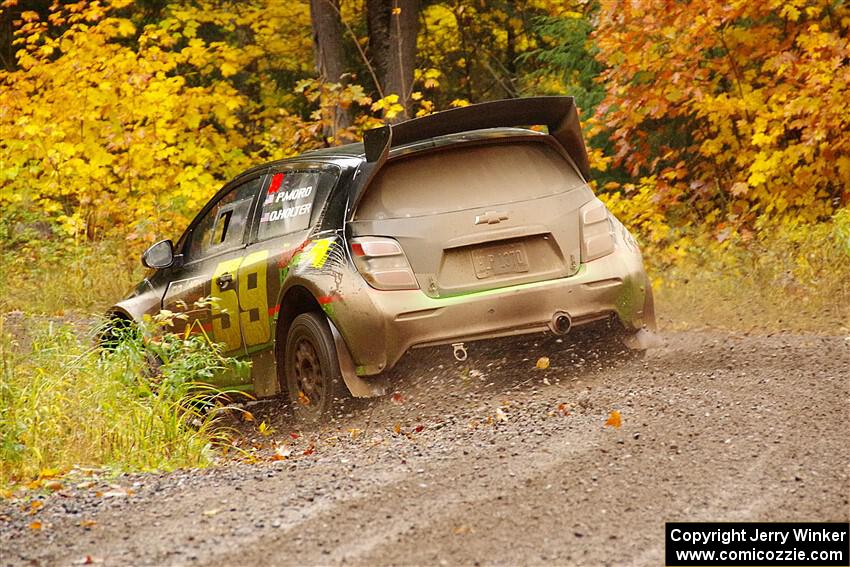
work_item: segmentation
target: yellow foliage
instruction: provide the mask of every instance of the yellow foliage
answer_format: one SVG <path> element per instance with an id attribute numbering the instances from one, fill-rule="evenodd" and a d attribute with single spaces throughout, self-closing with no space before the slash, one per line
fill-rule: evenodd
<path id="1" fill-rule="evenodd" d="M 372 104 L 371 109 L 374 111 L 383 111 L 385 117 L 390 120 L 396 117 L 404 111 L 404 107 L 399 103 L 399 95 L 394 93 L 386 96 L 378 100 Z"/>
<path id="2" fill-rule="evenodd" d="M 372 103 L 360 87 L 303 81 L 298 94 L 319 108 L 308 121 L 286 110 L 278 92 L 264 88 L 268 62 L 282 62 L 273 72 L 302 72 L 313 68 L 307 3 L 279 3 L 266 0 L 237 5 L 207 1 L 171 5 L 167 17 L 140 30 L 131 20 L 114 16 L 111 7 L 92 2 L 55 8 L 49 23 L 30 17 L 17 32 L 19 70 L 0 72 L 0 132 L 0 208 L 15 206 L 16 210 L 47 219 L 67 235 L 78 239 L 116 231 L 141 244 L 162 233 L 176 234 L 225 181 L 254 162 L 285 157 L 323 144 L 337 108 Z M 337 142 L 353 140 L 376 120 L 360 115 L 349 130 L 332 133 Z M 204 25 L 216 27 L 226 40 L 201 39 L 197 30 Z M 120 40 L 138 33 L 135 43 Z M 388 107 L 388 115 L 400 107 Z"/>
<path id="3" fill-rule="evenodd" d="M 198 45 L 177 51 L 165 45 L 163 28 L 151 27 L 142 32 L 137 52 L 114 40 L 135 32 L 131 21 L 103 16 L 94 8 L 79 14 L 87 23 L 75 22 L 56 40 L 40 34 L 41 25 L 24 26 L 18 41 L 25 40 L 22 70 L 0 73 L 0 94 L 6 103 L 0 118 L 0 129 L 7 133 L 0 144 L 0 160 L 4 165 L 5 182 L 0 189 L 0 203 L 17 202 L 55 217 L 66 232 L 81 236 L 113 225 L 126 226 L 136 235 L 147 234 L 152 223 L 165 230 L 186 223 L 186 212 L 198 208 L 216 189 L 218 184 L 247 163 L 237 133 L 231 129 L 246 101 L 238 91 L 228 85 L 189 86 L 183 77 L 170 74 L 178 66 L 192 66 L 199 74 L 213 73 L 222 50 Z"/>

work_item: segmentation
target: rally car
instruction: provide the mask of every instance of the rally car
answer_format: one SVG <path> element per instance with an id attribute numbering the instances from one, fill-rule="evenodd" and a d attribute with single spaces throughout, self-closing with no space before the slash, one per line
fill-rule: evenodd
<path id="1" fill-rule="evenodd" d="M 253 167 L 228 183 L 207 203 L 176 243 L 163 239 L 143 254 L 143 263 L 153 271 L 108 314 L 117 323 L 136 321 L 162 310 L 185 313 L 188 332 L 202 329 L 229 354 L 250 357 L 253 369 L 243 385 L 263 397 L 286 391 L 299 415 L 312 421 L 332 415 L 339 399 L 380 395 L 387 390 L 385 375 L 410 348 L 443 345 L 460 360 L 467 358 L 467 343 L 498 337 L 545 332 L 565 335 L 574 328 L 603 320 L 612 330 L 612 337 L 637 350 L 646 349 L 655 326 L 652 294 L 637 242 L 588 187 L 589 165 L 572 97 L 542 97 L 481 103 L 367 131 L 363 142 L 307 152 L 297 157 Z M 519 127 L 545 126 L 548 133 Z"/>

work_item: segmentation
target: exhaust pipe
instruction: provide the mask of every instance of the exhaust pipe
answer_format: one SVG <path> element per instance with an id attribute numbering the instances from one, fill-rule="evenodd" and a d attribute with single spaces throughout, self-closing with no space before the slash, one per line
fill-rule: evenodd
<path id="1" fill-rule="evenodd" d="M 571 318 L 568 313 L 561 311 L 557 311 L 553 316 L 549 326 L 553 333 L 560 335 L 566 335 L 570 330 L 572 326 Z"/>

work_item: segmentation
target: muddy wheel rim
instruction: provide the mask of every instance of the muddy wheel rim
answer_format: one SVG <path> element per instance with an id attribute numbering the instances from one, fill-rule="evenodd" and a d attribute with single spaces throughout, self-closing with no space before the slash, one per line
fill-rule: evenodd
<path id="1" fill-rule="evenodd" d="M 309 402 L 307 406 L 315 411 L 320 406 L 324 396 L 325 387 L 324 378 L 320 361 L 314 345 L 307 338 L 301 338 L 295 346 L 294 369 L 295 381 L 299 392 L 303 393 Z"/>

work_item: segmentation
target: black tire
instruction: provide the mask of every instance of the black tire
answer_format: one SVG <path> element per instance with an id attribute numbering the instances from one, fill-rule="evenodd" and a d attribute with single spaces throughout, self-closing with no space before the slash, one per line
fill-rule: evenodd
<path id="1" fill-rule="evenodd" d="M 114 351 L 122 341 L 130 338 L 134 338 L 137 329 L 133 321 L 123 317 L 114 316 L 104 323 L 102 325 L 98 332 L 97 339 L 98 346 L 104 350 L 110 352 Z"/>
<path id="2" fill-rule="evenodd" d="M 332 335 L 326 319 L 323 313 L 310 312 L 299 315 L 294 319 L 287 335 L 283 359 L 283 373 L 286 389 L 292 402 L 293 412 L 298 419 L 308 422 L 320 422 L 333 418 L 349 395 L 342 378 Z"/>

